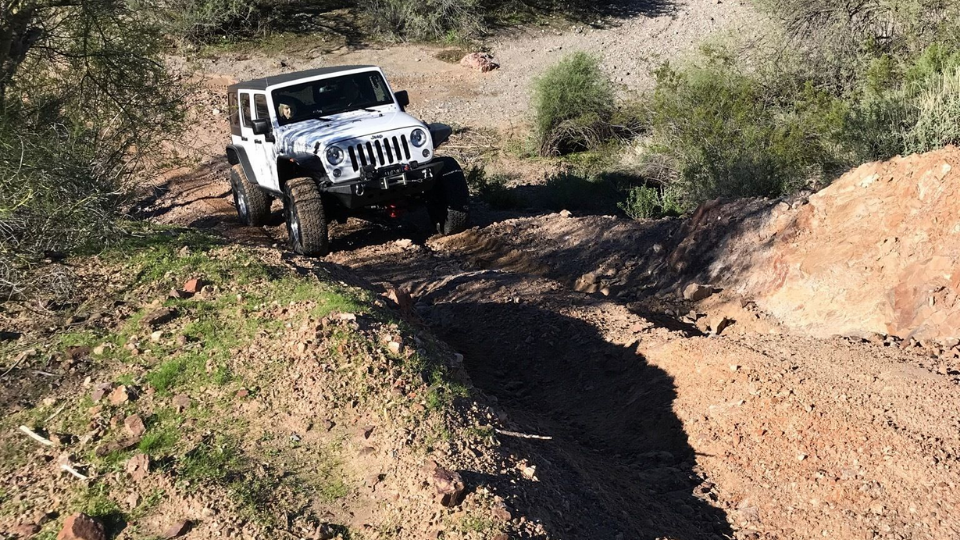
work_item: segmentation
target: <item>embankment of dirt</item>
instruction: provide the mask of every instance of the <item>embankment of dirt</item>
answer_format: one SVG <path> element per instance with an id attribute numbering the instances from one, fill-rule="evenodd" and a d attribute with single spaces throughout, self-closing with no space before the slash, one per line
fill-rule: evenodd
<path id="1" fill-rule="evenodd" d="M 920 340 L 951 341 L 960 336 L 960 274 L 957 270 L 960 259 L 960 149 L 949 147 L 939 151 L 868 164 L 851 171 L 830 186 L 800 202 L 761 204 L 756 202 L 708 203 L 681 227 L 679 245 L 667 256 L 671 268 L 679 274 L 704 280 L 750 298 L 789 327 L 816 336 L 877 333 Z"/>

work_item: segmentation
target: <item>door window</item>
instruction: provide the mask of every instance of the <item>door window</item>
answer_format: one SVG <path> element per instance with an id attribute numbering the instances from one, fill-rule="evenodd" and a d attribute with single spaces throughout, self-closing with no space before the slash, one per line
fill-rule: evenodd
<path id="1" fill-rule="evenodd" d="M 242 123 L 243 127 L 252 127 L 251 104 L 250 94 L 246 93 L 242 93 L 240 96 L 240 104 Z"/>
<path id="2" fill-rule="evenodd" d="M 228 110 L 231 127 L 238 128 L 240 127 L 240 121 L 238 101 L 237 94 L 232 92 L 228 96 Z"/>
<path id="3" fill-rule="evenodd" d="M 254 97 L 255 118 L 258 120 L 269 119 L 269 110 L 267 105 L 266 96 L 265 94 L 255 94 Z"/>

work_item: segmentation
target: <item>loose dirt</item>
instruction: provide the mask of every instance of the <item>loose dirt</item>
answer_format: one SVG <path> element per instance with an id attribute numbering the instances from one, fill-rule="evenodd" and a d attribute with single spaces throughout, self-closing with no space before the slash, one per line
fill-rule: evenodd
<path id="1" fill-rule="evenodd" d="M 540 520 L 548 536 L 559 538 L 875 538 L 951 538 L 960 532 L 960 524 L 951 511 L 958 503 L 956 457 L 960 444 L 957 387 L 960 365 L 952 351 L 932 351 L 888 338 L 869 343 L 857 338 L 816 338 L 787 334 L 777 319 L 726 291 L 696 306 L 680 300 L 670 285 L 670 255 L 686 237 L 682 220 L 639 223 L 606 216 L 565 217 L 559 214 L 508 219 L 450 238 L 428 237 L 425 217 L 413 213 L 406 220 L 391 226 L 357 220 L 334 228 L 334 253 L 318 264 L 386 287 L 401 286 L 411 289 L 419 316 L 440 337 L 465 356 L 465 367 L 477 387 L 498 402 L 517 431 L 554 437 L 551 441 L 518 441 L 508 448 L 534 465 L 541 488 L 567 504 L 547 505 L 542 491 L 518 503 L 524 515 Z M 217 172 L 205 171 L 199 176 L 176 179 L 150 210 L 158 221 L 209 228 L 242 242 L 285 245 L 278 211 L 272 226 L 257 230 L 239 228 L 224 183 L 211 183 Z M 709 328 L 719 316 L 735 322 L 719 336 L 710 335 Z M 594 295 L 576 291 L 584 281 L 596 285 Z"/>
<path id="2" fill-rule="evenodd" d="M 501 409 L 504 422 L 517 431 L 553 439 L 505 439 L 506 448 L 531 466 L 539 488 L 516 493 L 519 514 L 539 522 L 548 538 L 925 538 L 946 539 L 960 536 L 957 457 L 960 450 L 960 353 L 948 344 L 926 344 L 879 335 L 831 336 L 851 328 L 807 333 L 790 315 L 834 294 L 828 286 L 806 299 L 794 294 L 775 309 L 710 270 L 717 254 L 732 245 L 724 269 L 765 246 L 763 232 L 774 215 L 802 215 L 805 201 L 746 201 L 688 221 L 672 220 L 638 223 L 610 216 L 522 215 L 482 212 L 475 217 L 482 227 L 451 238 L 431 237 L 419 213 L 388 225 L 357 220 L 333 227 L 332 254 L 315 265 L 387 288 L 403 286 L 411 290 L 420 319 L 462 355 L 471 381 Z M 752 14 L 738 3 L 696 2 L 634 14 L 612 28 L 533 32 L 502 38 L 491 47 L 504 68 L 491 74 L 472 73 L 436 59 L 431 48 L 411 45 L 340 53 L 301 61 L 226 58 L 207 63 L 208 70 L 235 78 L 351 61 L 383 64 L 397 87 L 412 88 L 416 112 L 427 120 L 457 121 L 472 127 L 507 129 L 525 113 L 528 83 L 547 61 L 575 48 L 598 51 L 628 89 L 648 85 L 648 64 L 689 51 L 707 28 L 743 31 Z M 219 148 L 226 139 L 219 85 L 209 85 L 196 110 L 221 112 L 198 124 L 198 145 L 207 156 L 199 167 L 187 167 L 168 176 L 140 210 L 153 221 L 209 229 L 237 242 L 286 248 L 279 206 L 270 225 L 260 230 L 240 228 L 231 204 Z M 701 278 L 725 289 L 696 305 L 681 299 L 684 285 Z M 839 309 L 844 321 L 869 321 L 874 315 L 860 303 Z M 839 231 L 799 250 L 830 249 Z M 705 216 L 727 215 L 720 225 L 704 225 Z M 767 266 L 752 264 L 753 275 L 764 276 Z"/>

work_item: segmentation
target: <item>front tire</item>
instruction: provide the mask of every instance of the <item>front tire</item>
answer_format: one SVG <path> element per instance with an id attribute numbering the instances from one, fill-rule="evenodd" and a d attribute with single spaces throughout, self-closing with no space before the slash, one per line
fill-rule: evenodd
<path id="1" fill-rule="evenodd" d="M 436 231 L 444 236 L 460 233 L 467 229 L 469 225 L 469 192 L 464 172 L 458 162 L 454 158 L 444 157 L 439 159 L 444 164 L 440 172 L 439 177 L 428 198 L 427 207 L 432 223 Z"/>
<path id="2" fill-rule="evenodd" d="M 308 256 L 323 256 L 329 252 L 329 241 L 326 215 L 321 193 L 316 183 L 311 177 L 290 179 L 284 186 L 285 199 L 284 210 L 290 247 L 296 253 Z"/>
<path id="3" fill-rule="evenodd" d="M 270 214 L 271 199 L 265 192 L 256 185 L 249 181 L 242 165 L 238 164 L 232 166 L 229 174 L 232 192 L 236 209 L 241 223 L 248 226 L 262 226 L 268 221 Z"/>

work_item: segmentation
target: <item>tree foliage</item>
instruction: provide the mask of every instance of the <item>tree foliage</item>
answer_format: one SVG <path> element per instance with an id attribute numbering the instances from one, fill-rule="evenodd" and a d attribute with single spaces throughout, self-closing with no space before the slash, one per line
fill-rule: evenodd
<path id="1" fill-rule="evenodd" d="M 156 152 L 162 139 L 176 132 L 181 118 L 181 88 L 162 61 L 165 41 L 153 12 L 120 0 L 0 0 L 0 212 L 0 269 L 7 294 L 25 290 L 20 272 L 49 251 L 66 251 L 105 240 L 115 228 L 112 221 L 120 205 L 128 179 L 139 170 L 144 157 Z"/>

